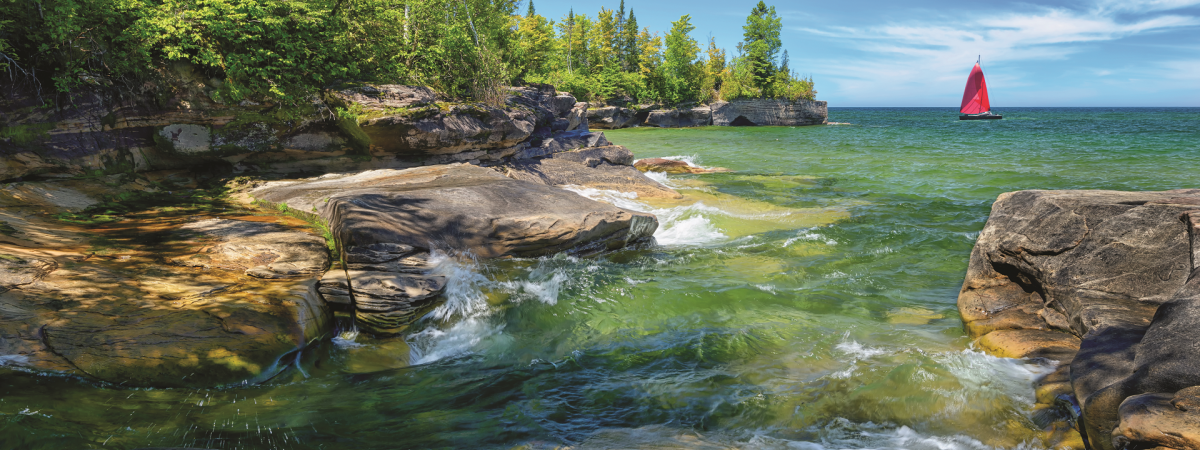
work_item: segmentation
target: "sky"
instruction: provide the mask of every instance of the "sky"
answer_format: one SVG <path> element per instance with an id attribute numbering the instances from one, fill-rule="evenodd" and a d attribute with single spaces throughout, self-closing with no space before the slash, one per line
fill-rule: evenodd
<path id="1" fill-rule="evenodd" d="M 814 79 L 818 99 L 828 101 L 831 107 L 910 106 L 959 106 L 970 67 L 981 57 L 993 110 L 1002 111 L 1004 107 L 1175 106 L 1200 107 L 1200 0 L 1093 0 L 1040 2 L 917 0 L 901 1 L 846 0 L 830 2 L 769 1 L 782 19 L 782 47 L 789 51 L 791 69 Z M 744 20 L 758 0 L 626 0 L 625 7 L 634 11 L 639 25 L 664 34 L 681 15 L 690 14 L 696 29 L 691 35 L 705 48 L 709 35 L 731 55 L 742 37 Z M 537 13 L 557 22 L 571 9 L 595 18 L 601 6 L 616 10 L 620 1 L 533 0 Z"/>

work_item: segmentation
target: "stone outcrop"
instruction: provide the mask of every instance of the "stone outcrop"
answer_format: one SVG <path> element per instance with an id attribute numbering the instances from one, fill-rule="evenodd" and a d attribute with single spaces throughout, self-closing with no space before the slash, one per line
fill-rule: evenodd
<path id="1" fill-rule="evenodd" d="M 546 185 L 506 177 L 496 170 L 461 163 L 401 170 L 378 170 L 349 175 L 328 175 L 312 179 L 268 183 L 249 192 L 254 198 L 294 210 L 307 212 L 327 223 L 345 253 L 345 273 L 329 273 L 321 280 L 319 290 L 329 302 L 352 304 L 360 325 L 373 334 L 393 334 L 402 331 L 426 309 L 433 306 L 435 297 L 445 288 L 446 279 L 429 273 L 429 251 L 466 252 L 481 258 L 546 255 L 564 251 L 587 252 L 614 249 L 651 237 L 657 226 L 656 217 L 589 200 L 571 192 Z M 603 158 L 606 153 L 621 163 L 633 159 L 609 147 L 557 154 L 540 162 L 565 161 L 587 168 L 589 161 L 595 160 L 595 167 L 613 163 Z M 642 175 L 625 164 L 624 168 Z"/>
<path id="2" fill-rule="evenodd" d="M 712 109 L 707 105 L 686 109 L 667 109 L 654 111 L 650 112 L 645 122 L 646 125 L 664 128 L 693 127 L 708 126 L 713 124 L 713 118 Z"/>
<path id="3" fill-rule="evenodd" d="M 682 198 L 681 194 L 644 175 L 641 171 L 631 166 L 633 155 L 627 148 L 619 146 L 605 146 L 588 148 L 554 154 L 545 158 L 515 160 L 503 167 L 506 175 L 514 179 L 552 186 L 575 186 L 635 193 L 642 198 Z"/>
<path id="4" fill-rule="evenodd" d="M 813 125 L 826 123 L 828 114 L 826 102 L 813 100 L 759 99 L 740 99 L 727 102 L 722 101 L 688 108 L 666 108 L 656 105 L 645 105 L 632 108 L 621 106 L 609 106 L 587 110 L 590 127 L 600 129 L 613 129 L 637 126 L 653 126 L 666 128 L 711 126 L 794 126 Z"/>
<path id="5" fill-rule="evenodd" d="M 510 88 L 511 95 L 503 107 L 450 102 L 425 87 L 356 84 L 335 86 L 296 105 L 225 101 L 213 83 L 183 67 L 160 80 L 132 90 L 93 85 L 70 93 L 71 107 L 47 108 L 35 93 L 5 88 L 0 99 L 0 181 L 29 177 L 97 175 L 179 169 L 227 174 L 236 172 L 315 173 L 410 167 L 428 164 L 499 161 L 532 146 L 529 141 L 535 135 L 587 129 L 587 105 L 546 85 Z"/>
<path id="6" fill-rule="evenodd" d="M 1071 398 L 1083 411 L 1078 426 L 1092 449 L 1195 448 L 1187 425 L 1200 421 L 1200 410 L 1187 408 L 1193 386 L 1200 385 L 1200 341 L 1193 336 L 1200 325 L 1200 280 L 1196 255 L 1200 255 L 1196 224 L 1200 222 L 1200 189 L 1159 192 L 1069 191 L 1023 191 L 1001 195 L 993 206 L 992 213 L 973 250 L 958 306 L 967 329 L 983 349 L 1004 356 L 1050 358 L 1069 365 L 1070 383 L 1040 383 L 1053 391 L 1049 398 Z"/>
<path id="7" fill-rule="evenodd" d="M 784 99 L 743 99 L 727 102 L 716 102 L 711 105 L 712 126 L 750 126 L 759 125 L 782 126 L 797 126 L 822 124 L 826 122 L 828 114 L 827 109 L 827 101 L 801 100 L 792 101 Z"/>
<path id="8" fill-rule="evenodd" d="M 401 244 L 425 249 L 438 248 L 469 252 L 483 258 L 506 256 L 537 256 L 584 248 L 616 248 L 651 235 L 658 225 L 653 215 L 629 211 L 583 198 L 571 192 L 509 178 L 492 169 L 457 164 L 400 170 L 379 170 L 350 175 L 329 175 L 309 180 L 269 183 L 250 192 L 253 197 L 300 211 L 310 211 L 327 222 L 340 243 L 346 248 L 376 244 Z"/>

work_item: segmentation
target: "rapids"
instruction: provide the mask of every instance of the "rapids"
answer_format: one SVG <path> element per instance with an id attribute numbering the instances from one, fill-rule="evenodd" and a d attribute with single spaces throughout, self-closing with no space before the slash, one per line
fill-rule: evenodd
<path id="1" fill-rule="evenodd" d="M 658 215 L 657 244 L 598 255 L 479 261 L 467 255 L 438 254 L 435 271 L 450 277 L 445 301 L 402 337 L 378 340 L 357 332 L 343 317 L 336 336 L 299 356 L 291 369 L 265 384 L 209 389 L 134 389 L 24 371 L 20 355 L 0 355 L 0 449 L 187 447 L 231 449 L 550 448 L 985 449 L 1046 448 L 1034 413 L 1031 381 L 1054 368 L 1046 363 L 996 358 L 974 350 L 962 331 L 955 303 L 972 245 L 998 193 L 1023 189 L 1163 190 L 1195 187 L 1200 167 L 1200 108 L 1036 109 L 1007 108 L 1001 121 L 959 122 L 954 108 L 830 109 L 830 119 L 846 126 L 614 130 L 605 133 L 611 141 L 628 147 L 639 157 L 681 157 L 694 165 L 732 168 L 732 173 L 654 176 L 685 194 L 684 200 L 641 200 L 633 194 L 577 188 L 579 195 Z"/>

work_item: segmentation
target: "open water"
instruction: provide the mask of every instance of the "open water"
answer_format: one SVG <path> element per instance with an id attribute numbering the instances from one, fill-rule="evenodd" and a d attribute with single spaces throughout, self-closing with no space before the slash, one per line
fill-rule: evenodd
<path id="1" fill-rule="evenodd" d="M 1033 418 L 1031 380 L 1053 368 L 1042 362 L 993 358 L 971 348 L 954 305 L 972 245 L 998 193 L 1023 189 L 1159 190 L 1200 187 L 1200 108 L 1007 108 L 1001 121 L 960 121 L 950 108 L 830 109 L 830 119 L 844 126 L 616 130 L 605 134 L 640 157 L 675 156 L 700 166 L 730 168 L 731 173 L 659 177 L 688 196 L 684 201 L 651 201 L 620 193 L 580 189 L 581 194 L 658 215 L 657 246 L 581 258 L 566 256 L 484 263 L 444 254 L 438 270 L 452 276 L 447 301 L 402 338 L 376 341 L 349 329 L 304 356 L 302 370 L 292 369 L 265 385 L 217 389 L 132 389 L 19 370 L 19 356 L 0 354 L 0 449 L 187 447 L 233 449 L 574 448 L 982 449 L 1047 447 Z"/>

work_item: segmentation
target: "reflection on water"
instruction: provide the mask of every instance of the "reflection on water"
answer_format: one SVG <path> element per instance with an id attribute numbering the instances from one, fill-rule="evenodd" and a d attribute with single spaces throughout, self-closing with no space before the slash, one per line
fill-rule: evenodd
<path id="1" fill-rule="evenodd" d="M 1140 116 L 1138 111 L 1108 119 L 1081 112 L 1007 111 L 1001 124 L 962 124 L 937 110 L 835 111 L 830 119 L 859 125 L 834 127 L 615 131 L 608 136 L 643 157 L 689 154 L 692 165 L 729 167 L 734 173 L 657 176 L 686 195 L 682 200 L 643 200 L 627 194 L 577 188 L 579 194 L 659 215 L 658 247 L 624 250 L 596 256 L 478 261 L 459 255 L 437 255 L 437 271 L 451 278 L 446 301 L 400 338 L 380 339 L 357 333 L 343 317 L 337 337 L 301 354 L 299 365 L 263 385 L 224 389 L 136 389 L 93 385 L 72 378 L 23 372 L 15 355 L 0 355 L 0 448 L 130 448 L 168 446 L 233 449 L 550 448 L 722 448 L 819 449 L 868 448 L 949 449 L 1044 448 L 1048 445 L 1033 418 L 1031 380 L 1053 368 L 1036 362 L 993 358 L 968 347 L 954 304 L 970 249 L 997 193 L 1028 188 L 1168 189 L 1188 186 L 1200 164 L 1187 154 L 1200 144 L 1174 129 L 1200 126 L 1196 114 Z"/>

